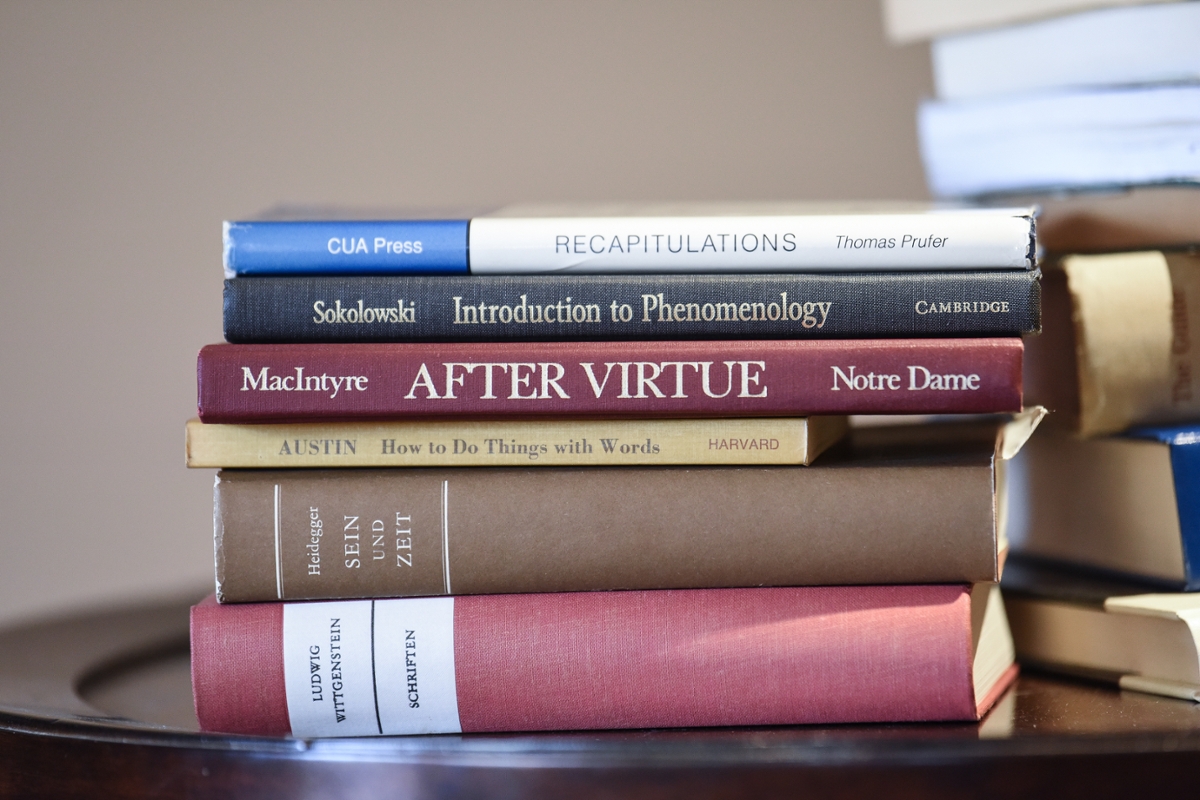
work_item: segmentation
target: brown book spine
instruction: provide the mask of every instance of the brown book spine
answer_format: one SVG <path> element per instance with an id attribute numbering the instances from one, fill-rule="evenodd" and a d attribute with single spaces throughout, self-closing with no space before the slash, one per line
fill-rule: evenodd
<path id="1" fill-rule="evenodd" d="M 387 470 L 221 471 L 216 486 L 216 553 L 218 597 L 224 602 L 430 595 L 760 586 L 976 582 L 998 580 L 992 438 L 916 445 L 873 432 L 855 435 L 878 440 L 865 449 L 854 439 L 810 467 L 708 467 L 397 469 Z"/>

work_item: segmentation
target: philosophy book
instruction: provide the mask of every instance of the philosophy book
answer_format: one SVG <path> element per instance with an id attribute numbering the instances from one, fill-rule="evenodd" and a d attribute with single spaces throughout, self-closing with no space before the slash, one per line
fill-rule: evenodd
<path id="1" fill-rule="evenodd" d="M 1043 430 L 1030 442 L 1010 469 L 1010 485 L 1013 492 L 1009 531 L 1014 551 L 1041 559 L 1123 576 L 1169 588 L 1193 591 L 1200 589 L 1200 425 L 1190 423 L 1186 425 L 1135 429 L 1124 435 L 1082 440 L 1061 431 Z"/>
<path id="2" fill-rule="evenodd" d="M 1040 270 L 849 273 L 843 274 L 439 276 L 303 276 L 234 278 L 225 282 L 224 294 L 224 336 L 233 343 L 406 341 L 593 340 L 936 337 L 953 336 L 1014 336 L 1038 331 L 1040 321 Z"/>
<path id="3" fill-rule="evenodd" d="M 190 420 L 186 427 L 186 458 L 188 468 L 235 468 L 541 466 L 728 465 L 732 464 L 807 465 L 847 432 L 845 416 L 801 418 L 735 418 L 648 420 L 422 421 L 300 423 L 267 425 L 222 425 Z"/>
<path id="4" fill-rule="evenodd" d="M 608 590 L 807 585 L 976 582 L 998 580 L 1005 551 L 1005 465 L 1036 426 L 1040 413 L 1033 410 L 1012 420 L 858 429 L 808 467 L 660 467 L 401 469 L 221 470 L 215 488 L 216 597 L 222 602 Z"/>
<path id="5" fill-rule="evenodd" d="M 1006 413 L 1022 410 L 1022 340 L 1014 338 L 973 338 L 845 340 L 749 340 L 594 342 L 533 342 L 208 345 L 198 356 L 199 418 L 207 423 L 311 422 L 354 419 L 596 417 L 616 418 L 794 416 L 851 414 Z"/>
<path id="6" fill-rule="evenodd" d="M 210 732 L 303 737 L 826 723 L 978 720 L 1015 678 L 1012 643 L 997 585 L 957 585 L 773 588 L 503 595 L 224 606 L 208 601 L 191 610 L 192 687 L 201 730 Z"/>
<path id="7" fill-rule="evenodd" d="M 226 277 L 289 274 L 500 274 L 772 272 L 973 269 L 1029 269 L 1035 265 L 1032 209 L 968 209 L 812 206 L 735 206 L 645 207 L 634 209 L 509 207 L 490 214 L 455 220 L 392 219 L 274 219 L 225 222 L 224 259 Z"/>
<path id="8" fill-rule="evenodd" d="M 1194 629 L 1200 617 L 1200 592 L 1170 592 L 1138 582 L 1124 581 L 1050 566 L 1014 555 L 1004 575 L 1003 592 L 1017 655 L 1023 665 L 1113 684 L 1123 689 L 1200 702 L 1200 651 Z"/>

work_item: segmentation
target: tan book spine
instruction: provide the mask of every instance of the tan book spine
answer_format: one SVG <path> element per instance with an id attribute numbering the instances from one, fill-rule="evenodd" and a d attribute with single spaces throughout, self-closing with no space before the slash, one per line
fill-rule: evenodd
<path id="1" fill-rule="evenodd" d="M 205 424 L 193 419 L 186 425 L 187 467 L 245 468 L 406 467 L 710 465 L 807 465 L 846 433 L 846 417 L 800 418 L 628 420 L 471 421 L 247 425 Z"/>
<path id="2" fill-rule="evenodd" d="M 1090 256 L 1072 256 L 1062 260 L 1071 300 L 1079 393 L 1078 433 L 1088 436 L 1119 432 L 1133 425 L 1186 421 L 1200 417 L 1200 393 L 1193 388 L 1193 376 L 1200 375 L 1200 348 L 1193 347 L 1189 311 L 1200 306 L 1200 256 L 1182 253 L 1140 252 Z"/>
<path id="3" fill-rule="evenodd" d="M 995 581 L 999 578 L 995 483 L 995 427 L 968 442 L 937 430 L 916 434 L 888 429 L 857 431 L 811 467 L 656 467 L 337 470 L 228 470 L 219 472 L 215 492 L 218 597 L 225 602 L 365 597 L 637 589 Z"/>

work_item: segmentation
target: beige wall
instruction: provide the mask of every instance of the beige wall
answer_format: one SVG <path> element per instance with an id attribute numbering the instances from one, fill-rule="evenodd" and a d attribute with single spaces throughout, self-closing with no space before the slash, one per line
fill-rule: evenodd
<path id="1" fill-rule="evenodd" d="M 925 48 L 888 48 L 875 2 L 597 2 L 582 3 L 0 2 L 0 459 L 0 620 L 211 585 L 211 472 L 183 469 L 183 421 L 195 413 L 194 358 L 199 345 L 221 339 L 220 222 L 280 202 L 389 206 L 480 206 L 516 201 L 924 198 L 913 123 L 916 100 L 931 89 Z"/>

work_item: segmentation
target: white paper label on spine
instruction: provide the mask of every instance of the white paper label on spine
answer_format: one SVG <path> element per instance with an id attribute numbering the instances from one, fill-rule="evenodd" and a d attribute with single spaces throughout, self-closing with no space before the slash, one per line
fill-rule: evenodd
<path id="1" fill-rule="evenodd" d="M 453 649 L 453 597 L 285 604 L 283 622 L 283 652 L 288 711 L 294 737 L 351 736 L 459 732 Z"/>
<path id="2" fill-rule="evenodd" d="M 375 632 L 376 670 L 381 727 L 384 734 L 456 733 L 461 731 L 458 713 L 454 653 L 454 597 L 428 597 L 376 601 Z"/>

